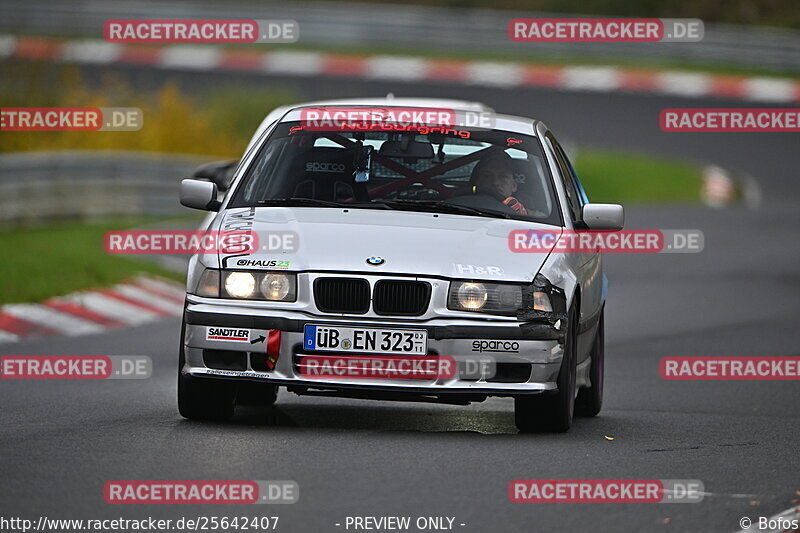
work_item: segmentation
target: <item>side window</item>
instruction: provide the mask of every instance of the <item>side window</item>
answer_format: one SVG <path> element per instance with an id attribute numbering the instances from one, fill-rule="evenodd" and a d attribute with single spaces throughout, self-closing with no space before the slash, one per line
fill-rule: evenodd
<path id="1" fill-rule="evenodd" d="M 577 175 L 572 164 L 560 144 L 558 148 L 567 166 L 578 196 L 582 205 L 589 203 L 589 201 L 584 189 Z"/>
<path id="2" fill-rule="evenodd" d="M 575 175 L 571 165 L 563 150 L 552 134 L 548 133 L 547 137 L 553 149 L 563 180 L 569 206 L 573 221 L 577 221 L 581 219 L 582 198 L 579 194 L 575 186 Z"/>

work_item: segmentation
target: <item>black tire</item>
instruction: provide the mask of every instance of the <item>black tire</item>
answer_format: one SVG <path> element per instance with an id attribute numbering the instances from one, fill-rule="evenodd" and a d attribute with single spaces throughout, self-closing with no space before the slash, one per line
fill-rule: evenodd
<path id="1" fill-rule="evenodd" d="M 601 411 L 603 399 L 604 377 L 604 310 L 601 314 L 596 335 L 591 354 L 591 364 L 589 376 L 592 386 L 581 388 L 576 399 L 575 412 L 576 416 L 589 417 L 594 417 Z"/>
<path id="2" fill-rule="evenodd" d="M 237 405 L 246 405 L 264 407 L 272 406 L 277 401 L 278 386 L 266 383 L 248 382 L 242 382 L 237 385 L 236 402 Z"/>
<path id="3" fill-rule="evenodd" d="M 233 416 L 235 407 L 236 391 L 235 384 L 228 382 L 211 379 L 205 379 L 193 378 L 183 375 L 182 371 L 185 361 L 185 356 L 183 342 L 185 325 L 181 333 L 181 340 L 178 370 L 178 409 L 180 414 L 187 419 L 200 420 L 227 420 Z"/>
<path id="4" fill-rule="evenodd" d="M 575 404 L 576 370 L 576 343 L 577 313 L 573 305 L 568 316 L 568 326 L 565 340 L 564 355 L 557 380 L 558 391 L 553 393 L 519 396 L 515 397 L 515 423 L 520 432 L 565 432 L 571 427 Z"/>

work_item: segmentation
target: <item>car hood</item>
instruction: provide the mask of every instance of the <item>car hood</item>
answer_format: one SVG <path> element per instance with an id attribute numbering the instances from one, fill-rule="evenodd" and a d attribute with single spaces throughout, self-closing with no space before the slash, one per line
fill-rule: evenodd
<path id="1" fill-rule="evenodd" d="M 514 253 L 508 247 L 508 237 L 511 230 L 530 229 L 554 230 L 553 226 L 507 219 L 391 210 L 289 207 L 229 208 L 220 219 L 219 230 L 254 230 L 259 238 L 259 249 L 251 254 L 219 255 L 221 268 L 252 268 L 273 270 L 357 272 L 373 274 L 411 274 L 452 278 L 518 281 L 532 281 L 550 253 Z M 293 248 L 281 249 L 277 245 L 286 236 L 293 241 Z M 368 264 L 367 258 L 380 257 L 385 261 L 379 265 Z"/>

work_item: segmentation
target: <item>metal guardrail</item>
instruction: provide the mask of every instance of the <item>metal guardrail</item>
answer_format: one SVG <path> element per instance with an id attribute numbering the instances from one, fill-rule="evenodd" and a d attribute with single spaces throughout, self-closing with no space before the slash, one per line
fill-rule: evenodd
<path id="1" fill-rule="evenodd" d="M 209 0 L 178 0 L 110 2 L 83 0 L 64 2 L 49 0 L 6 0 L 0 3 L 0 32 L 19 34 L 34 33 L 46 35 L 100 37 L 105 20 L 124 18 L 217 18 L 294 19 L 300 23 L 300 44 L 316 46 L 336 45 L 361 48 L 368 54 L 372 47 L 393 47 L 411 50 L 452 50 L 461 53 L 495 52 L 524 57 L 586 57 L 609 60 L 644 56 L 653 59 L 674 60 L 688 63 L 721 64 L 752 67 L 767 67 L 800 72 L 800 31 L 792 29 L 706 24 L 704 41 L 697 43 L 515 43 L 506 34 L 508 19 L 520 17 L 553 17 L 553 13 L 541 13 L 362 3 L 298 1 L 287 2 L 240 0 L 217 2 Z"/>
<path id="2" fill-rule="evenodd" d="M 113 215 L 167 215 L 186 214 L 187 210 L 178 201 L 180 179 L 188 177 L 199 164 L 209 162 L 210 158 L 118 151 L 55 151 L 51 152 L 27 152 L 0 154 L 0 223 L 36 222 L 50 218 L 83 218 Z"/>

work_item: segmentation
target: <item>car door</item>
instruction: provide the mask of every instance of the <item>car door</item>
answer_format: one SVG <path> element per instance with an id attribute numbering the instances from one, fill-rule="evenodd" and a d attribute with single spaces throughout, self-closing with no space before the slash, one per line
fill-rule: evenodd
<path id="1" fill-rule="evenodd" d="M 588 357 L 594 338 L 602 307 L 603 289 L 602 257 L 598 250 L 588 252 L 583 252 L 576 254 L 577 275 L 581 290 L 581 301 L 579 317 L 578 354 L 579 362 Z M 582 212 L 583 206 L 588 203 L 588 198 L 574 168 L 565 152 L 552 133 L 548 132 L 547 139 L 556 157 L 568 203 L 568 210 L 572 218 L 573 229 L 583 229 Z"/>

